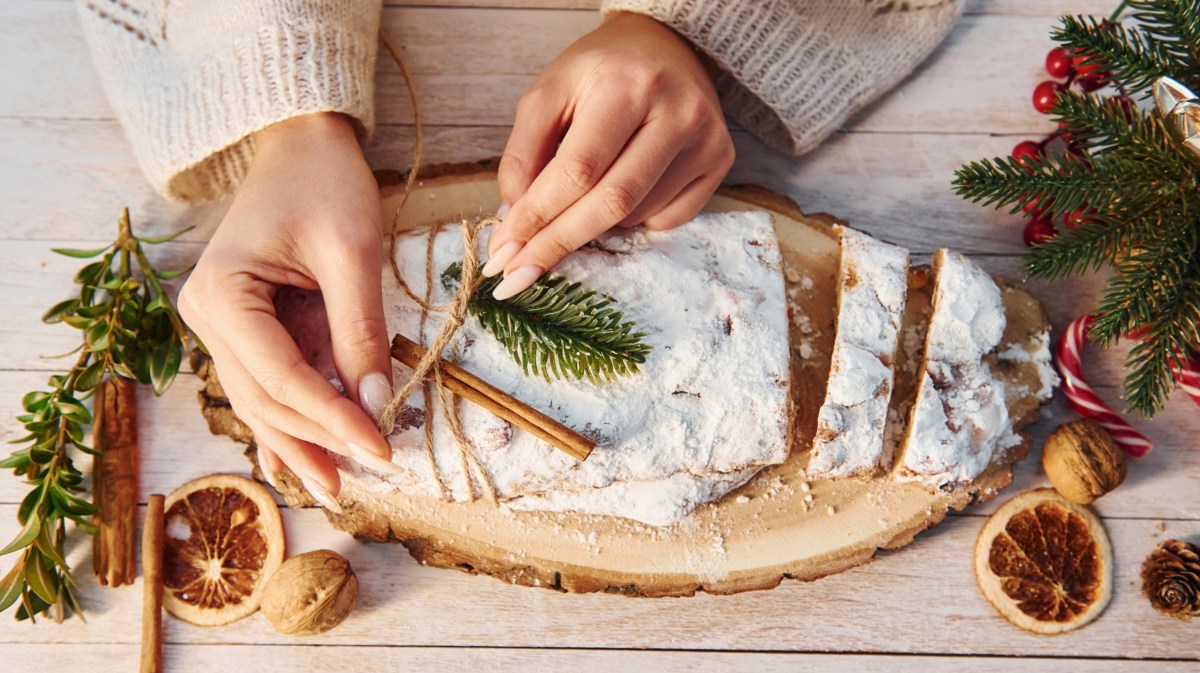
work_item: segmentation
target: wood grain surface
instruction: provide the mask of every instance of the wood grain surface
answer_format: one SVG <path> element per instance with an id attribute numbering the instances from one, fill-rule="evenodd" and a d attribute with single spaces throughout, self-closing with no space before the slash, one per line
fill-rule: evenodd
<path id="1" fill-rule="evenodd" d="M 1173 536 L 1200 542 L 1200 413 L 1179 392 L 1154 422 L 1136 422 L 1157 445 L 1152 455 L 1132 465 L 1127 483 L 1095 504 L 1113 538 L 1117 572 L 1115 599 L 1103 616 L 1079 632 L 1053 637 L 1036 637 L 1009 626 L 978 593 L 970 569 L 974 538 L 995 502 L 968 508 L 898 553 L 883 553 L 874 563 L 811 583 L 787 583 L 769 592 L 645 601 L 607 595 L 565 595 L 424 567 L 393 546 L 354 544 L 313 509 L 285 510 L 284 519 L 293 552 L 333 547 L 351 559 L 363 584 L 362 604 L 342 626 L 326 635 L 297 639 L 277 635 L 259 616 L 219 629 L 198 629 L 169 618 L 165 625 L 167 670 L 355 671 L 377 667 L 438 671 L 478 668 L 514 670 L 825 671 L 981 671 L 1179 672 L 1200 670 L 1198 626 L 1160 617 L 1138 593 L 1137 566 L 1156 543 Z M 971 0 L 949 39 L 919 71 L 810 155 L 796 159 L 775 154 L 738 130 L 738 159 L 729 181 L 759 183 L 788 194 L 808 211 L 837 212 L 862 229 L 925 254 L 942 245 L 965 251 L 993 274 L 1020 279 L 1021 220 L 964 203 L 948 187 L 953 170 L 964 161 L 1008 152 L 1016 141 L 1053 129 L 1030 105 L 1055 17 L 1063 13 L 1111 11 L 1116 0 Z M 74 347 L 72 331 L 37 322 L 44 309 L 66 295 L 78 262 L 50 254 L 49 247 L 111 240 L 121 206 L 130 205 L 138 230 L 157 234 L 196 224 L 183 240 L 154 250 L 155 260 L 194 261 L 228 204 L 189 209 L 166 202 L 149 190 L 102 94 L 69 0 L 6 0 L 0 7 L 0 332 L 0 440 L 16 439 L 19 399 L 61 363 L 42 358 Z M 517 98 L 556 50 L 595 23 L 597 0 L 408 0 L 386 3 L 385 24 L 410 55 L 427 108 L 426 157 L 430 163 L 479 159 L 502 151 Z M 5 671 L 133 670 L 137 660 L 141 585 L 105 590 L 91 580 L 90 541 L 76 536 L 72 549 L 89 621 L 29 626 L 0 616 L 0 660 Z M 240 446 L 212 435 L 195 410 L 198 379 L 185 373 L 161 399 L 141 391 L 142 501 L 205 473 L 246 470 Z M 379 64 L 380 126 L 366 153 L 375 168 L 404 166 L 412 150 L 407 108 L 392 66 Z M 1023 285 L 1043 302 L 1056 328 L 1093 306 L 1104 277 L 1090 276 L 1066 282 Z M 1036 450 L 1046 431 L 1075 416 L 1059 399 L 1043 410 L 1031 457 L 1019 465 L 1010 493 L 1045 484 Z M 1123 351 L 1087 353 L 1089 373 L 1104 399 L 1118 405 Z M 15 507 L 27 488 L 10 475 L 0 475 L 0 539 L 15 534 Z"/>

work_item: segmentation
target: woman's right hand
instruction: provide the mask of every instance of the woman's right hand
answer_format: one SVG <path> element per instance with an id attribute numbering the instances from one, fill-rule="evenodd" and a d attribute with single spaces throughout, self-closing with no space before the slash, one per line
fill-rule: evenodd
<path id="1" fill-rule="evenodd" d="M 255 434 L 261 468 L 271 481 L 285 463 L 320 503 L 334 510 L 341 482 L 333 462 L 318 446 L 352 458 L 371 468 L 388 470 L 392 451 L 364 408 L 376 415 L 391 397 L 391 367 L 381 294 L 381 213 L 377 185 L 363 157 L 349 119 L 336 113 L 318 113 L 282 121 L 255 134 L 256 157 L 228 212 L 179 295 L 180 314 L 209 350 L 235 413 Z M 290 286 L 322 291 L 332 337 L 334 362 L 350 398 L 344 397 L 304 359 L 296 344 L 276 317 L 273 300 L 280 286 Z"/>

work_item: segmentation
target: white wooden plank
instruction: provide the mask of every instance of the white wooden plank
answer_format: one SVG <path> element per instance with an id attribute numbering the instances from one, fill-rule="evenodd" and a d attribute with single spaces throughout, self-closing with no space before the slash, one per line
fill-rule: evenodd
<path id="1" fill-rule="evenodd" d="M 1052 638 L 1025 633 L 1006 623 L 982 597 L 973 578 L 972 551 L 981 519 L 952 519 L 900 552 L 883 554 L 874 563 L 811 583 L 786 582 L 774 590 L 727 596 L 700 596 L 684 599 L 635 599 L 612 595 L 566 595 L 418 565 L 399 546 L 359 544 L 330 528 L 317 510 L 284 510 L 291 554 L 326 546 L 346 555 L 355 568 L 362 586 L 358 608 L 337 630 L 322 636 L 292 638 L 277 634 L 259 615 L 223 628 L 195 628 L 170 619 L 167 628 L 169 642 L 231 644 L 441 645 L 522 647 L 714 649 L 1046 656 L 1200 659 L 1193 625 L 1157 615 L 1136 588 L 1141 560 L 1162 538 L 1200 536 L 1199 521 L 1110 520 L 1106 522 L 1115 549 L 1116 589 L 1112 604 L 1097 622 L 1069 635 Z M 90 611 L 87 624 L 74 620 L 60 626 L 0 621 L 0 643 L 134 643 L 139 639 L 140 585 L 104 590 L 90 580 L 87 560 L 78 565 L 82 600 Z M 0 538 L 15 534 L 14 506 L 0 506 Z M 85 550 L 79 544 L 68 552 L 78 560 Z"/>
<path id="2" fill-rule="evenodd" d="M 1008 153 L 1021 136 L 882 133 L 836 135 L 814 153 L 796 159 L 770 150 L 744 132 L 734 132 L 739 158 L 726 181 L 730 183 L 758 183 L 789 195 L 808 212 L 831 212 L 867 231 L 925 253 L 945 244 L 968 253 L 1017 254 L 1023 251 L 1021 218 L 973 205 L 952 194 L 953 170 L 968 161 Z M 0 120 L 0 183 L 7 185 L 12 196 L 0 203 L 0 235 L 5 239 L 108 241 L 121 205 L 130 205 L 136 230 L 159 233 L 193 225 L 198 228 L 181 240 L 206 241 L 225 211 L 224 203 L 189 209 L 161 200 L 146 184 L 115 122 L 99 120 Z M 428 164 L 482 159 L 502 153 L 508 134 L 506 127 L 426 127 L 425 160 Z M 373 168 L 406 168 L 411 161 L 412 127 L 382 126 L 365 151 Z"/>
<path id="3" fill-rule="evenodd" d="M 385 27 L 405 49 L 428 122 L 452 125 L 510 125 L 519 94 L 558 52 L 599 21 L 596 13 L 560 10 L 471 9 L 404 7 L 385 10 Z M 1045 77 L 1041 64 L 1048 47 L 1050 22 L 1046 16 L 969 16 L 962 18 L 949 39 L 916 76 L 848 126 L 855 131 L 1028 132 L 1048 127 L 1028 102 L 1031 89 Z M 9 83 L 9 92 L 0 103 L 0 117 L 39 118 L 111 118 L 111 113 L 97 83 L 74 11 L 69 3 L 15 0 L 0 7 L 0 80 Z M 394 65 L 381 56 L 378 80 L 378 118 L 385 123 L 409 122 L 411 118 L 407 97 Z M 994 67 L 995 62 L 1012 65 L 1002 71 Z"/>
<path id="4" fill-rule="evenodd" d="M 1194 662 L 990 657 L 907 656 L 787 653 L 742 653 L 715 651 L 580 650 L 491 648 L 362 646 L 351 648 L 315 645 L 272 645 L 260 646 L 177 644 L 167 642 L 164 652 L 166 671 L 254 670 L 260 673 L 291 673 L 306 670 L 334 673 L 358 673 L 364 670 L 413 670 L 428 673 L 460 673 L 465 670 L 503 671 L 539 673 L 564 670 L 581 673 L 610 673 L 614 671 L 654 671 L 658 673 L 788 673 L 800 670 L 818 670 L 830 673 L 892 673 L 901 669 L 931 673 L 961 673 L 965 668 L 977 673 L 1033 673 L 1070 670 L 1074 673 L 1180 673 L 1195 670 Z M 5 658 L 19 671 L 83 671 L 103 660 L 109 670 L 135 671 L 138 663 L 137 645 L 87 644 L 6 645 Z"/>

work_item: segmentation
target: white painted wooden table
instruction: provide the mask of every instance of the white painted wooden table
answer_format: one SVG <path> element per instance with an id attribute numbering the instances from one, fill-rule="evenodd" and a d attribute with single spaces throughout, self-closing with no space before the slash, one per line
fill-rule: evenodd
<path id="1" fill-rule="evenodd" d="M 360 671 L 380 667 L 409 670 L 942 671 L 1200 671 L 1200 623 L 1186 624 L 1158 616 L 1138 592 L 1140 560 L 1161 540 L 1171 536 L 1200 541 L 1200 413 L 1178 392 L 1158 420 L 1140 425 L 1157 445 L 1151 456 L 1132 465 L 1128 483 L 1098 504 L 1115 546 L 1116 597 L 1099 621 L 1070 635 L 1040 637 L 1021 632 L 999 617 L 976 589 L 971 563 L 974 538 L 995 502 L 955 515 L 908 547 L 860 568 L 812 583 L 786 582 L 775 590 L 733 596 L 651 600 L 608 595 L 564 595 L 416 565 L 400 546 L 361 545 L 330 528 L 319 510 L 284 511 L 291 552 L 331 547 L 351 558 L 364 588 L 357 611 L 334 633 L 300 639 L 280 636 L 258 615 L 228 627 L 204 629 L 166 621 L 168 670 Z M 789 193 L 808 211 L 829 211 L 922 254 L 944 245 L 969 253 L 992 272 L 1020 278 L 1021 221 L 962 202 L 948 188 L 953 169 L 965 161 L 1007 152 L 1017 140 L 1047 132 L 1051 123 L 1031 110 L 1029 94 L 1039 80 L 1053 17 L 1066 12 L 1108 13 L 1116 2 L 1089 0 L 974 0 L 946 44 L 913 77 L 812 154 L 799 160 L 776 155 L 739 131 L 732 182 L 755 182 Z M 0 13 L 0 440 L 16 437 L 19 399 L 62 363 L 41 356 L 67 351 L 76 343 L 73 330 L 39 324 L 40 313 L 66 294 L 76 262 L 50 254 L 50 246 L 110 241 L 120 207 L 130 205 L 139 232 L 160 233 L 194 224 L 198 228 L 158 255 L 188 262 L 196 257 L 225 210 L 222 204 L 190 210 L 165 202 L 147 187 L 101 92 L 69 0 L 4 0 Z M 426 156 L 430 162 L 470 160 L 499 154 L 520 92 L 559 50 L 596 23 L 595 0 L 454 0 L 425 6 L 406 0 L 385 8 L 385 25 L 406 49 L 428 120 Z M 31 625 L 0 618 L 0 667 L 5 671 L 135 670 L 138 652 L 141 585 L 112 590 L 97 587 L 87 561 L 88 539 L 72 545 L 89 620 Z M 216 471 L 248 471 L 239 446 L 210 435 L 197 410 L 195 377 L 184 375 L 163 399 L 142 398 L 143 493 L 167 492 L 185 480 Z M 411 145 L 410 111 L 395 67 L 379 61 L 379 129 L 367 155 L 376 168 L 406 167 Z M 1090 279 L 1030 287 L 1047 305 L 1057 328 L 1093 305 L 1101 283 Z M 1103 396 L 1115 402 L 1122 369 L 1120 353 L 1091 354 L 1091 377 Z M 11 538 L 24 486 L 8 474 L 0 476 L 0 538 Z M 1018 469 L 1017 483 L 1000 498 L 1044 483 L 1036 453 Z M 1073 415 L 1059 400 L 1036 428 L 1039 437 Z"/>

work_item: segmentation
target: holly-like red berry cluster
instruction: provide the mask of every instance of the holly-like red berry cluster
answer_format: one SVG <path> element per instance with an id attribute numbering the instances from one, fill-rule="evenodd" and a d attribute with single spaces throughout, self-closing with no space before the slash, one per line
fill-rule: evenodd
<path id="1" fill-rule="evenodd" d="M 1048 53 L 1045 60 L 1045 69 L 1053 79 L 1039 83 L 1033 91 L 1032 102 L 1035 109 L 1045 115 L 1051 112 L 1059 95 L 1074 85 L 1086 92 L 1093 92 L 1109 84 L 1112 78 L 1096 60 L 1063 48 L 1055 48 Z M 1011 152 L 1012 158 L 1022 163 L 1040 158 L 1053 146 L 1062 152 L 1077 152 L 1069 133 L 1061 127 L 1040 141 L 1026 140 L 1018 143 Z M 1024 230 L 1024 240 L 1027 246 L 1037 245 L 1056 235 L 1055 222 L 1046 214 L 1050 203 L 1041 203 L 1035 199 L 1025 204 L 1022 209 L 1029 218 Z M 1062 216 L 1062 226 L 1072 230 L 1088 219 L 1088 211 L 1085 205 Z M 1113 97 L 1114 104 L 1133 107 L 1133 100 L 1122 94 Z"/>

